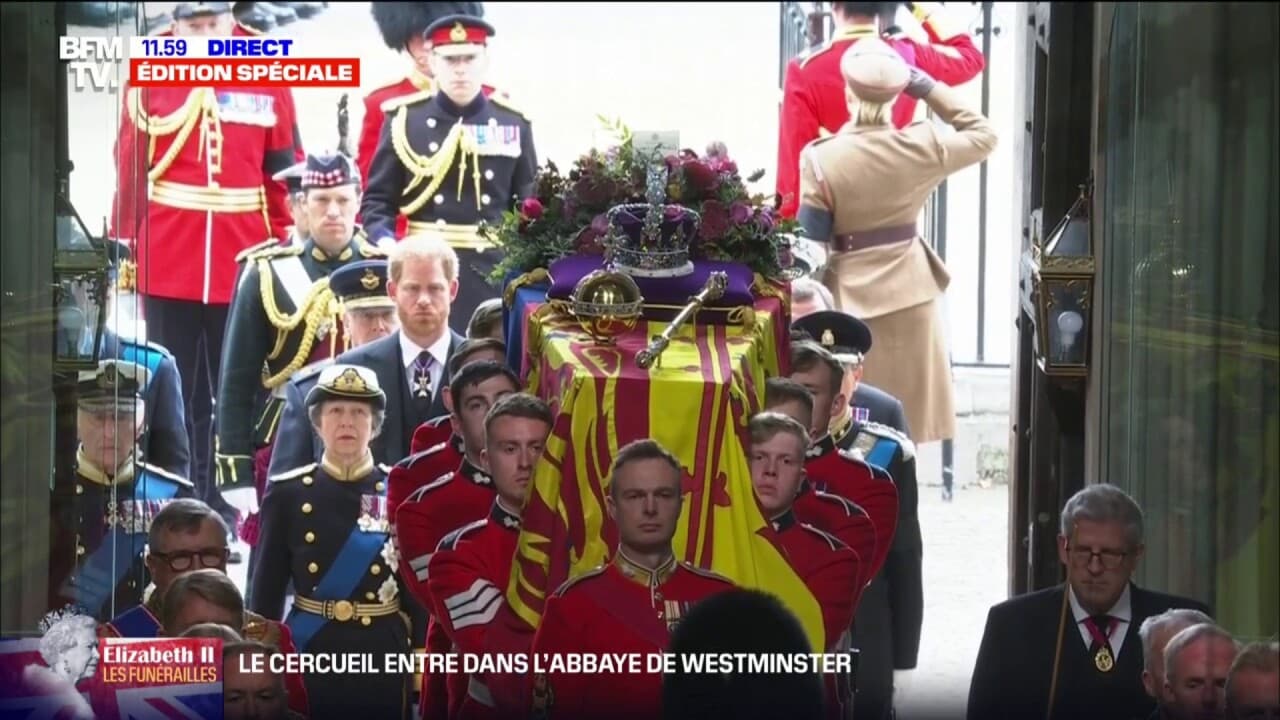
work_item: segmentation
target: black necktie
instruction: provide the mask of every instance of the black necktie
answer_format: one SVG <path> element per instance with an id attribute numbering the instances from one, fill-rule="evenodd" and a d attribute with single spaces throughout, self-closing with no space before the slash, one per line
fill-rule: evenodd
<path id="1" fill-rule="evenodd" d="M 430 372 L 433 357 L 426 351 L 422 351 L 415 360 L 410 369 L 411 374 L 410 383 L 412 397 L 417 422 L 420 423 L 428 419 L 432 403 L 432 386 Z"/>

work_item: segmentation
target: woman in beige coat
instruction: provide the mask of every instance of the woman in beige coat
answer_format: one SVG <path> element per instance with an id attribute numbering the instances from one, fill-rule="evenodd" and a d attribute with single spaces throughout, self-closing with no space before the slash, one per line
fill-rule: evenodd
<path id="1" fill-rule="evenodd" d="M 834 295 L 838 308 L 865 321 L 875 338 L 875 351 L 866 357 L 863 380 L 897 397 L 904 404 L 912 438 L 917 444 L 952 438 L 955 425 L 952 381 L 939 300 L 949 284 L 949 273 L 941 260 L 920 235 L 916 223 L 931 192 L 952 173 L 983 160 L 995 149 L 997 138 L 987 119 L 964 106 L 957 92 L 907 64 L 893 48 L 878 39 L 864 38 L 847 50 L 841 61 L 851 119 L 837 134 L 811 142 L 801 154 L 801 205 L 798 216 L 807 238 L 826 243 L 830 252 L 824 282 Z M 897 131 L 890 122 L 893 103 L 902 91 L 925 102 L 933 112 L 957 131 L 949 134 L 932 122 L 919 122 Z"/>

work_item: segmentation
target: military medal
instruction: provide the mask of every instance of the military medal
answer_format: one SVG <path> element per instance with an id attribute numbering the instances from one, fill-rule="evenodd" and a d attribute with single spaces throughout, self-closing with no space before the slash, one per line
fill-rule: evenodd
<path id="1" fill-rule="evenodd" d="M 1100 671 L 1106 673 L 1111 671 L 1114 666 L 1114 661 L 1110 649 L 1105 645 L 1096 652 L 1094 659 L 1096 668 Z"/>
<path id="2" fill-rule="evenodd" d="M 430 376 L 424 373 L 417 376 L 415 380 L 417 397 L 426 398 L 430 396 Z"/>

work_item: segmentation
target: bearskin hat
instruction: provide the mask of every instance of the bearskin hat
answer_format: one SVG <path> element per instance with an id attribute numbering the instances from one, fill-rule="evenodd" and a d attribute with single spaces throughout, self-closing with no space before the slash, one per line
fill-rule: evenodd
<path id="1" fill-rule="evenodd" d="M 483 2 L 371 2 L 372 15 L 387 46 L 394 51 L 402 51 L 413 37 L 421 35 L 433 22 L 442 17 L 455 14 L 471 15 L 477 17 L 483 17 Z"/>

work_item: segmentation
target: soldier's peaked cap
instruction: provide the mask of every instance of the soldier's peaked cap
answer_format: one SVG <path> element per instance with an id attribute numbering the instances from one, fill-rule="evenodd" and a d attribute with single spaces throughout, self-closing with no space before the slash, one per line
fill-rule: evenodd
<path id="1" fill-rule="evenodd" d="M 793 322 L 792 329 L 804 331 L 810 338 L 835 355 L 865 355 L 872 347 L 872 335 L 869 328 L 864 322 L 849 314 L 834 310 L 825 310 L 810 314 Z"/>
<path id="2" fill-rule="evenodd" d="M 487 39 L 495 35 L 496 31 L 492 26 L 481 18 L 471 15 L 455 14 L 437 19 L 426 31 L 426 40 L 431 43 L 433 52 L 445 55 L 459 55 L 477 52 L 487 44 Z"/>
<path id="3" fill-rule="evenodd" d="M 426 31 L 438 18 L 450 15 L 468 15 L 483 18 L 484 11 L 482 2 L 371 2 L 372 14 L 386 45 L 391 49 L 397 51 L 404 50 L 412 38 L 423 36 Z"/>
<path id="4" fill-rule="evenodd" d="M 172 15 L 175 20 L 187 19 L 202 15 L 215 15 L 232 12 L 231 2 L 184 2 L 175 6 Z"/>
<path id="5" fill-rule="evenodd" d="M 351 158 L 340 152 L 325 152 L 307 155 L 301 181 L 301 189 L 328 188 L 353 184 L 358 186 L 360 182 L 359 170 Z"/>
<path id="6" fill-rule="evenodd" d="M 910 80 L 910 69 L 903 57 L 889 44 L 878 38 L 862 38 L 849 47 L 841 57 L 840 66 L 843 77 L 849 88 L 860 100 L 870 103 L 887 103 L 893 101 L 906 87 Z"/>
<path id="7" fill-rule="evenodd" d="M 80 406 L 86 409 L 109 409 L 119 405 L 130 405 L 140 397 L 150 378 L 150 372 L 145 366 L 129 361 L 114 359 L 102 360 L 96 369 L 81 371 L 78 377 L 77 391 Z"/>
<path id="8" fill-rule="evenodd" d="M 330 276 L 330 288 L 340 301 L 344 309 L 394 308 L 395 304 L 387 291 L 388 271 L 388 261 L 375 259 L 350 263 L 334 271 Z"/>
<path id="9" fill-rule="evenodd" d="M 306 397 L 306 404 L 309 408 L 325 400 L 352 400 L 369 402 L 376 410 L 385 410 L 386 396 L 380 386 L 376 374 L 365 367 L 347 364 L 335 364 L 324 369 Z"/>

